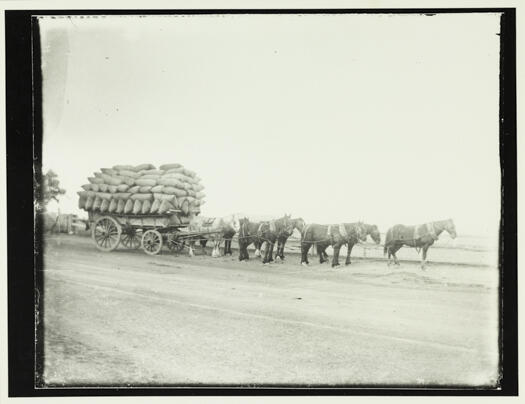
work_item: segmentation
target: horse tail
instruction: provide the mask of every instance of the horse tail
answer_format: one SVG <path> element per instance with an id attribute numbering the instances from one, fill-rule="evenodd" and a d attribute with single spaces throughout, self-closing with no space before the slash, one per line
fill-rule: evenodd
<path id="1" fill-rule="evenodd" d="M 392 229 L 390 228 L 385 235 L 384 250 L 383 249 L 384 256 L 386 256 L 388 248 L 388 245 L 391 239 Z"/>

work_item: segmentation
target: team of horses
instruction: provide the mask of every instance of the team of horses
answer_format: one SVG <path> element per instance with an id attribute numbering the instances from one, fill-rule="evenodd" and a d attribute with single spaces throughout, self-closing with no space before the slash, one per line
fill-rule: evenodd
<path id="1" fill-rule="evenodd" d="M 224 255 L 232 255 L 231 247 L 233 236 L 237 233 L 239 250 L 239 260 L 244 261 L 249 259 L 248 247 L 253 244 L 256 257 L 262 257 L 262 264 L 268 264 L 274 261 L 274 247 L 275 249 L 275 259 L 284 260 L 284 248 L 289 237 L 297 230 L 301 236 L 301 265 L 309 265 L 308 253 L 314 245 L 317 249 L 320 264 L 329 260 L 326 250 L 330 245 L 333 249 L 332 267 L 340 266 L 339 259 L 341 246 L 347 245 L 347 254 L 345 265 L 351 264 L 351 253 L 354 246 L 360 242 L 365 242 L 369 237 L 377 244 L 381 243 L 380 231 L 377 226 L 360 222 L 333 224 L 335 225 L 308 224 L 301 218 L 293 218 L 288 213 L 282 217 L 274 220 L 256 222 L 237 215 L 231 215 L 219 218 L 209 218 L 197 216 L 190 221 L 189 230 L 199 234 L 199 236 L 189 240 L 189 254 L 194 255 L 195 244 L 199 242 L 205 255 L 205 248 L 208 242 L 213 242 L 212 257 L 221 256 L 220 247 L 224 241 Z M 444 230 L 453 238 L 457 237 L 453 219 L 447 219 L 414 226 L 407 226 L 399 224 L 392 227 L 386 232 L 384 244 L 384 255 L 388 257 L 387 265 L 392 265 L 392 257 L 394 265 L 400 265 L 395 253 L 403 246 L 413 247 L 422 251 L 421 268 L 425 269 L 428 249 L 439 237 Z"/>

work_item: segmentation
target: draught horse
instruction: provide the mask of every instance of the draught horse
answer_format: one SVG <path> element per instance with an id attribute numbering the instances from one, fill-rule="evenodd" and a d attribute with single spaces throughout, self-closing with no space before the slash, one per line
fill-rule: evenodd
<path id="1" fill-rule="evenodd" d="M 234 214 L 223 217 L 212 218 L 197 216 L 191 219 L 188 228 L 190 232 L 202 233 L 189 241 L 189 255 L 194 256 L 194 246 L 196 241 L 199 240 L 204 252 L 204 250 L 208 241 L 212 241 L 214 245 L 212 252 L 212 257 L 220 257 L 220 246 L 223 241 L 225 242 L 224 255 L 228 254 L 232 255 L 231 246 L 232 238 L 240 228 L 240 224 L 238 216 Z"/>
<path id="2" fill-rule="evenodd" d="M 263 264 L 268 264 L 274 261 L 273 258 L 273 248 L 278 238 L 284 234 L 289 234 L 293 231 L 291 219 L 291 215 L 286 215 L 278 219 L 262 222 L 260 225 L 257 232 L 257 236 L 261 245 L 265 242 L 268 244 L 264 254 L 263 261 L 262 259 Z"/>
<path id="3" fill-rule="evenodd" d="M 396 252 L 404 245 L 421 249 L 422 253 L 421 262 L 421 269 L 425 269 L 428 248 L 438 240 L 439 236 L 443 231 L 447 231 L 454 240 L 457 235 L 454 223 L 452 219 L 446 220 L 431 222 L 422 225 L 408 226 L 398 224 L 387 230 L 385 238 L 384 251 L 384 255 L 388 255 L 388 266 L 391 266 L 391 257 L 393 257 L 395 265 L 400 265 L 396 256 Z"/>
<path id="4" fill-rule="evenodd" d="M 289 237 L 293 234 L 293 230 L 296 229 L 301 233 L 304 228 L 306 224 L 302 218 L 296 218 L 294 219 L 290 219 L 291 225 L 291 231 L 289 232 L 284 231 L 278 236 L 277 240 L 277 244 L 275 258 L 278 259 L 283 260 L 285 259 L 284 252 L 284 248 L 287 241 Z"/>
<path id="5" fill-rule="evenodd" d="M 359 222 L 364 232 L 364 238 L 357 241 L 353 240 L 347 243 L 347 259 L 346 257 L 345 265 L 351 264 L 351 254 L 353 247 L 357 242 L 361 241 L 365 241 L 369 235 L 376 244 L 380 244 L 381 240 L 380 232 L 377 225 L 373 225 Z M 334 257 L 335 255 L 335 248 L 334 250 Z"/>
<path id="6" fill-rule="evenodd" d="M 351 264 L 350 257 L 351 251 L 354 245 L 360 241 L 365 241 L 367 236 L 365 224 L 358 221 L 358 223 L 344 223 L 337 225 L 330 225 L 310 224 L 306 225 L 302 233 L 301 244 L 301 265 L 309 265 L 308 256 L 308 252 L 312 245 L 316 244 L 320 263 L 322 264 L 328 260 L 328 256 L 325 251 L 328 246 L 332 246 L 334 250 L 334 254 L 332 262 L 332 267 L 339 267 L 339 256 L 340 248 L 347 243 L 348 247 L 348 253 L 345 265 Z"/>

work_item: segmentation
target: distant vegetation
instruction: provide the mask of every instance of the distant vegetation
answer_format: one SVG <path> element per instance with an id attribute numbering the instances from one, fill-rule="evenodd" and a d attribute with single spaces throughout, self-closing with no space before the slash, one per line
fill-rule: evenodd
<path id="1" fill-rule="evenodd" d="M 38 187 L 38 194 L 39 196 L 36 207 L 37 211 L 41 212 L 45 212 L 47 207 L 48 203 L 53 200 L 58 202 L 60 196 L 65 194 L 66 191 L 60 187 L 60 183 L 58 177 L 58 175 L 51 170 L 48 170 L 46 174 L 43 175 L 41 183 Z"/>

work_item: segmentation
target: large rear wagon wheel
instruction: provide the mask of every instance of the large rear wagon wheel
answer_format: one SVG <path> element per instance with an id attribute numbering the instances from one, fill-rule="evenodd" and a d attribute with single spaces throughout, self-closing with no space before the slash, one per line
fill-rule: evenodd
<path id="1" fill-rule="evenodd" d="M 119 244 L 122 230 L 120 224 L 114 219 L 108 216 L 103 216 L 96 221 L 93 227 L 92 232 L 92 237 L 98 249 L 102 251 L 108 252 L 113 250 L 117 248 Z"/>
<path id="2" fill-rule="evenodd" d="M 156 255 L 161 251 L 163 243 L 162 235 L 158 231 L 154 230 L 147 230 L 142 237 L 142 247 L 145 252 L 150 255 Z"/>
<path id="3" fill-rule="evenodd" d="M 125 226 L 122 230 L 121 238 L 121 242 L 126 248 L 131 249 L 137 249 L 141 247 L 142 231 L 138 230 L 131 226 Z"/>

